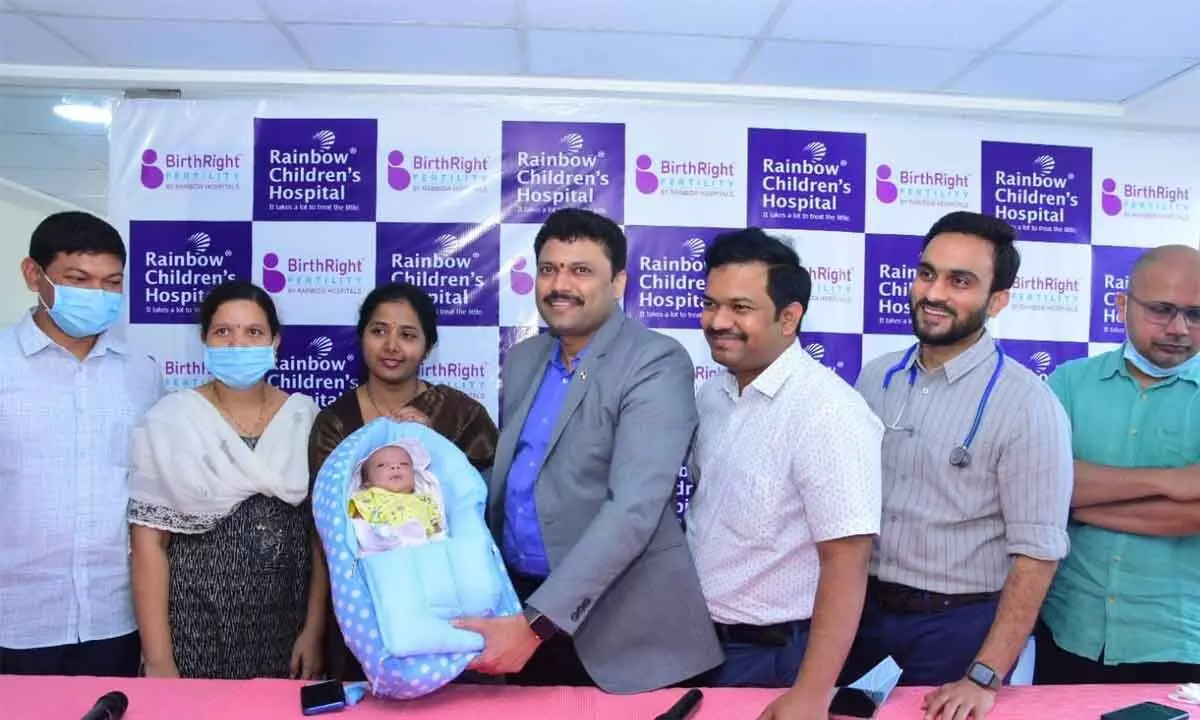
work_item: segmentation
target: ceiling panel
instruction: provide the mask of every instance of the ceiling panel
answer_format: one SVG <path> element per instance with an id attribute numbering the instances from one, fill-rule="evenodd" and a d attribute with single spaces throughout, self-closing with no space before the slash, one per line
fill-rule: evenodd
<path id="1" fill-rule="evenodd" d="M 305 48 L 315 66 L 320 69 L 417 73 L 514 75 L 519 70 L 518 37 L 517 30 L 501 29 L 397 26 L 322 25 L 296 25 L 291 28 L 297 39 Z"/>
<path id="2" fill-rule="evenodd" d="M 212 69 L 302 69 L 307 67 L 276 29 L 268 24 L 167 21 L 116 20 L 46 17 L 44 22 L 94 58 L 101 65 Z"/>
<path id="3" fill-rule="evenodd" d="M 989 47 L 1058 0 L 905 0 L 893 2 L 874 0 L 794 0 L 774 28 L 773 37 L 821 41 L 981 50 Z"/>
<path id="4" fill-rule="evenodd" d="M 758 35 L 777 4 L 778 0 L 605 0 L 584 5 L 560 0 L 526 0 L 528 25 L 538 28 L 577 29 L 591 28 L 611 30 L 666 33 L 748 36 Z"/>
<path id="5" fill-rule="evenodd" d="M 1127 0 L 1067 0 L 1035 26 L 1023 33 L 1006 47 L 1006 51 L 1114 57 L 1143 58 L 1200 57 L 1200 4 L 1194 0 L 1137 0 L 1136 7 Z"/>
<path id="6" fill-rule="evenodd" d="M 515 0 L 407 0 L 403 3 L 392 0 L 262 0 L 277 18 L 286 22 L 302 22 L 325 23 L 333 22 L 410 23 L 481 24 L 497 25 L 514 24 L 516 20 Z"/>
<path id="7" fill-rule="evenodd" d="M 0 175 L 19 183 L 53 196 L 105 196 L 107 183 L 107 170 L 53 169 L 25 168 L 7 168 L 0 165 Z"/>
<path id="8" fill-rule="evenodd" d="M 0 14 L 0 63 L 33 64 L 87 64 L 87 59 L 67 44 L 30 20 L 22 16 L 10 14 Z"/>
<path id="9" fill-rule="evenodd" d="M 932 91 L 952 77 L 976 55 L 967 51 L 928 49 L 771 41 L 764 44 L 741 77 L 740 82 L 752 84 L 787 85 L 904 91 Z"/>
<path id="10" fill-rule="evenodd" d="M 531 72 L 537 75 L 636 79 L 665 81 L 728 82 L 752 43 L 750 39 L 710 38 L 691 36 L 659 36 L 642 34 L 546 30 L 530 32 Z"/>
<path id="11" fill-rule="evenodd" d="M 973 94 L 1038 99 L 1115 102 L 1122 100 L 1188 67 L 1189 62 L 1177 60 L 1122 60 L 1012 54 L 999 54 L 988 58 L 947 89 Z"/>
<path id="12" fill-rule="evenodd" d="M 109 0 L 105 3 L 94 0 L 20 0 L 20 6 L 25 11 L 63 15 L 120 18 L 163 19 L 264 20 L 265 16 L 256 2 L 245 0 L 162 0 Z"/>

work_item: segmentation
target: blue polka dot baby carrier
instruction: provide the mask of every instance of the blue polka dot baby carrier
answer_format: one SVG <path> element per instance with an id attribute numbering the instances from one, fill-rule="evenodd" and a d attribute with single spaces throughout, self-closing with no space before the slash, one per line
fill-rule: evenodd
<path id="1" fill-rule="evenodd" d="M 521 608 L 484 518 L 488 485 L 461 450 L 437 432 L 418 424 L 376 419 L 341 441 L 320 469 L 313 492 L 313 508 L 317 529 L 327 557 L 335 614 L 348 647 L 361 664 L 374 695 L 405 700 L 426 695 L 454 680 L 484 647 L 481 635 L 451 626 L 455 617 L 515 615 Z M 431 473 L 438 480 L 445 512 L 445 534 L 421 544 L 362 555 L 350 514 L 350 495 L 357 486 L 361 463 L 377 448 L 415 438 L 428 452 Z"/>

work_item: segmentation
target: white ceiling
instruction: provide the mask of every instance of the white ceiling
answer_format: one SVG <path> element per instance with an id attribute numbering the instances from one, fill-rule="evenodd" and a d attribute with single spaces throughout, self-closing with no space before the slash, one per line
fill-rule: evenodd
<path id="1" fill-rule="evenodd" d="M 1200 61 L 1200 3 L 1196 0 L 1138 0 L 1135 11 L 1129 0 L 592 0 L 261 0 L 0 0 L 0 64 L 121 68 L 509 75 L 816 87 L 1124 104 L 1136 120 L 1200 125 L 1200 78 L 1193 70 Z M 62 95 L 60 87 L 7 92 L 0 86 L 0 175 L 90 208 L 103 208 L 106 152 L 103 129 L 59 121 L 49 111 Z"/>

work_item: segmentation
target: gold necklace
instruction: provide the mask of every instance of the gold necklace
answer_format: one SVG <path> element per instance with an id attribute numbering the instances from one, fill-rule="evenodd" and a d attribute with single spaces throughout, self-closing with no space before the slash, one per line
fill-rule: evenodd
<path id="1" fill-rule="evenodd" d="M 383 417 L 396 417 L 398 410 L 388 410 L 386 413 L 381 406 L 374 398 L 370 388 L 370 382 L 367 382 L 364 387 L 365 393 L 368 401 L 371 405 L 377 415 Z M 416 390 L 408 400 L 400 405 L 401 409 L 411 404 L 413 400 L 421 394 L 422 384 L 419 379 L 416 384 Z"/>
<path id="2" fill-rule="evenodd" d="M 227 408 L 220 398 L 214 386 L 210 385 L 207 388 L 218 410 L 234 427 L 241 437 L 256 438 L 262 433 L 268 403 L 266 389 L 263 390 L 263 396 L 260 402 L 258 416 L 251 430 L 247 430 Z"/>

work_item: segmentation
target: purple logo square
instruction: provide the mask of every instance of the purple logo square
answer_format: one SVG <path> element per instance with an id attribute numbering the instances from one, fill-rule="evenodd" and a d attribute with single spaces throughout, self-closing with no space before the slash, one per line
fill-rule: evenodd
<path id="1" fill-rule="evenodd" d="M 865 224 L 866 134 L 857 133 L 750 128 L 748 138 L 748 225 L 766 228 L 798 229 L 853 232 L 863 232 Z"/>
<path id="2" fill-rule="evenodd" d="M 863 333 L 868 334 L 886 334 L 909 335 L 913 333 L 910 305 L 911 289 L 920 260 L 924 240 L 923 236 L 868 234 L 866 238 L 866 284 L 864 296 Z"/>
<path id="3" fill-rule="evenodd" d="M 625 229 L 628 240 L 629 257 L 624 305 L 626 314 L 653 328 L 698 329 L 706 281 L 704 254 L 707 247 L 716 236 L 730 230 L 722 228 L 661 227 L 653 226 L 629 226 Z"/>
<path id="4" fill-rule="evenodd" d="M 607 216 L 622 224 L 624 211 L 625 125 L 617 123 L 593 123 L 506 121 L 502 123 L 502 212 L 506 223 L 540 224 L 554 211 L 567 207 L 584 208 Z"/>
<path id="5" fill-rule="evenodd" d="M 302 393 L 311 397 L 319 407 L 326 407 L 343 394 L 357 387 L 364 372 L 355 328 L 344 326 L 309 326 L 293 325 L 282 328 L 276 366 L 265 378 L 270 384 L 288 393 Z"/>
<path id="6" fill-rule="evenodd" d="M 500 251 L 500 227 L 450 223 L 377 223 L 376 282 L 381 285 L 391 282 L 407 282 L 422 288 L 431 296 L 437 309 L 439 324 L 451 326 L 486 326 L 498 324 Z"/>
<path id="7" fill-rule="evenodd" d="M 236 278 L 251 279 L 251 246 L 252 224 L 247 222 L 171 221 L 130 221 L 129 238 L 129 278 L 130 322 L 136 324 L 197 324 L 200 303 L 212 287 Z"/>
<path id="8" fill-rule="evenodd" d="M 1060 365 L 1070 360 L 1088 356 L 1088 343 L 1005 339 L 998 341 L 1007 357 L 1020 363 L 1044 380 Z"/>
<path id="9" fill-rule="evenodd" d="M 1103 246 L 1092 246 L 1091 310 L 1089 338 L 1093 342 L 1120 343 L 1126 340 L 1126 328 L 1119 316 L 1116 297 L 1128 291 L 1130 273 L 1136 261 L 1146 250 L 1139 248 Z"/>
<path id="10" fill-rule="evenodd" d="M 257 118 L 255 122 L 253 219 L 258 221 L 281 220 L 306 221 L 370 221 L 375 219 L 376 203 L 376 175 L 377 121 L 373 119 L 273 119 Z"/>
<path id="11" fill-rule="evenodd" d="M 1092 148 L 989 141 L 983 141 L 981 146 L 982 186 L 982 212 L 1006 221 L 1016 229 L 1020 240 L 1089 243 L 1091 238 Z"/>
<path id="12" fill-rule="evenodd" d="M 800 342 L 804 350 L 817 361 L 833 370 L 846 382 L 853 385 L 861 369 L 862 363 L 862 335 L 820 332 L 801 332 Z"/>

